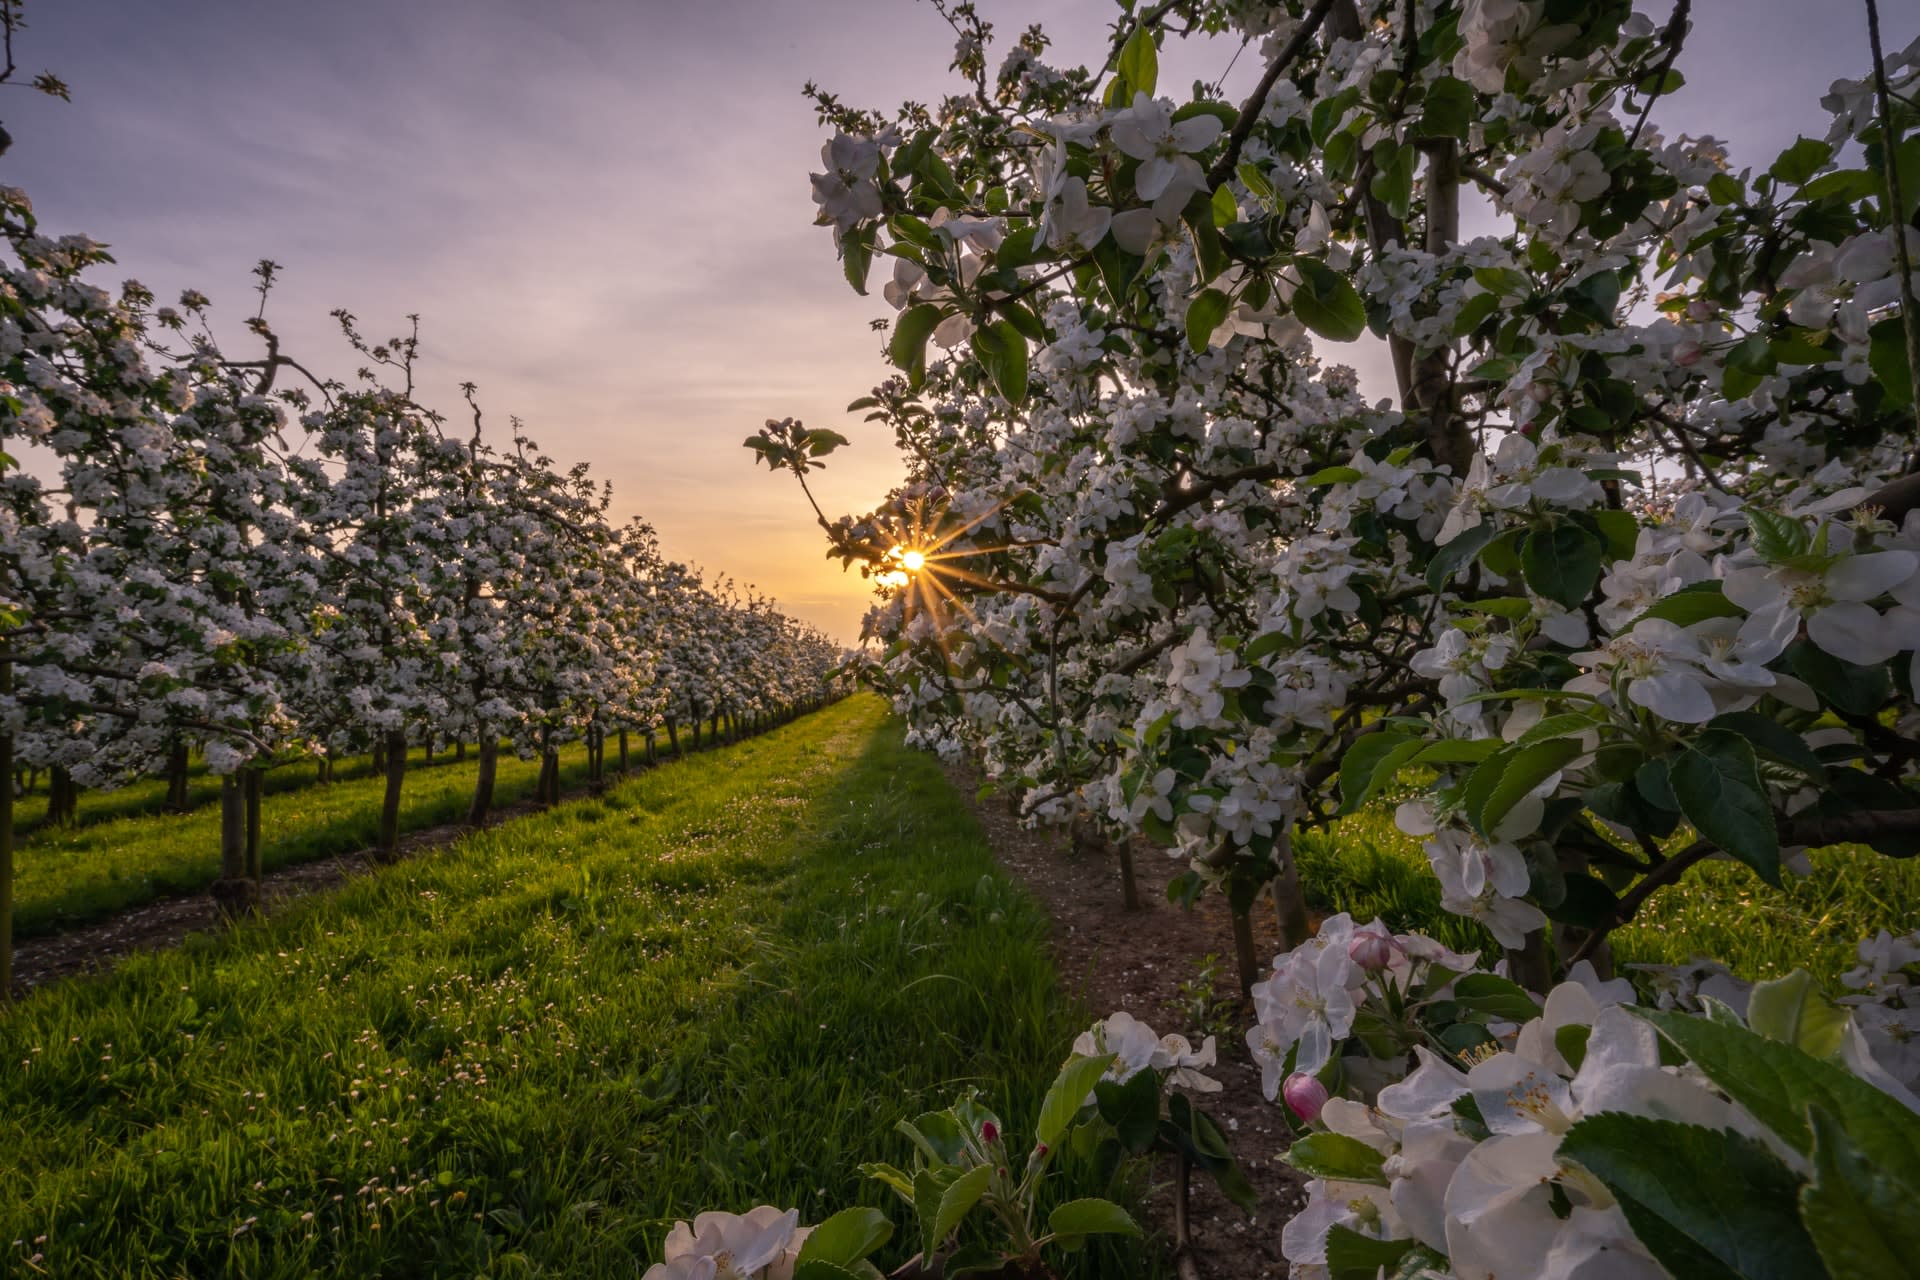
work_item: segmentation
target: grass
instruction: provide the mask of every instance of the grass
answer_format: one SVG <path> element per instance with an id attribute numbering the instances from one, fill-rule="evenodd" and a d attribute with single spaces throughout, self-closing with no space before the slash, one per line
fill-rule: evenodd
<path id="1" fill-rule="evenodd" d="M 1784 888 L 1771 888 L 1745 867 L 1725 860 L 1700 864 L 1652 898 L 1633 923 L 1612 934 L 1617 963 L 1680 963 L 1704 955 L 1721 961 L 1744 979 L 1772 978 L 1802 966 L 1832 989 L 1839 975 L 1857 964 L 1855 943 L 1881 928 L 1906 929 L 1920 919 L 1920 859 L 1893 860 L 1861 846 L 1837 846 L 1812 852 L 1813 874 L 1804 878 L 1787 874 Z M 1309 898 L 1322 910 L 1349 911 L 1362 922 L 1380 916 L 1396 929 L 1427 932 L 1456 948 L 1481 950 L 1491 958 L 1495 943 L 1478 925 L 1440 910 L 1439 889 L 1417 841 L 1396 830 L 1389 809 L 1377 806 L 1339 821 L 1327 832 L 1307 834 L 1297 842 Z"/>
<path id="2" fill-rule="evenodd" d="M 999 875 L 975 822 L 928 756 L 907 752 L 879 700 L 864 695 L 735 747 L 652 770 L 604 794 L 468 836 L 446 851 L 376 872 L 264 922 L 132 959 L 106 979 L 65 983 L 27 997 L 0 1024 L 0 1271 L 68 1277 L 627 1276 L 642 1270 L 672 1219 L 703 1209 L 796 1204 L 807 1222 L 879 1191 L 857 1174 L 861 1160 L 907 1158 L 892 1122 L 979 1086 L 1021 1132 L 1082 1019 L 1058 994 L 1038 908 Z M 1086 1274 L 1140 1274 L 1143 1262 L 1081 1257 Z"/>
<path id="3" fill-rule="evenodd" d="M 77 826 L 160 813 L 166 810 L 167 782 L 163 775 L 140 778 L 110 790 L 82 789 L 77 798 L 75 817 Z M 38 782 L 39 793 L 30 799 L 16 800 L 16 833 L 22 837 L 47 828 L 46 811 L 50 798 L 46 793 L 47 780 L 43 773 Z M 220 778 L 210 773 L 197 757 L 189 766 L 186 809 L 191 810 L 216 802 L 220 794 Z M 266 774 L 264 788 L 268 795 L 316 785 L 317 771 L 310 762 L 276 769 Z M 335 765 L 334 780 L 345 781 L 373 776 L 371 755 L 339 759 Z M 443 751 L 429 766 L 423 748 L 410 751 L 410 769 L 452 763 L 452 753 Z"/>
<path id="4" fill-rule="evenodd" d="M 115 793 L 82 796 L 83 824 L 67 831 L 45 826 L 24 842 L 16 855 L 16 937 L 27 938 L 76 927 L 161 898 L 205 890 L 218 876 L 220 807 L 205 802 L 186 814 L 161 812 L 111 819 L 83 810 L 89 800 L 109 801 Z M 343 772 L 333 784 L 317 785 L 309 768 L 268 773 L 268 792 L 262 803 L 262 864 L 268 870 L 362 849 L 375 843 L 385 781 L 368 767 Z M 465 763 L 443 763 L 408 773 L 402 792 L 401 828 L 403 832 L 459 821 L 466 813 L 478 768 L 477 751 Z M 502 807 L 532 796 L 540 762 L 500 755 L 494 801 Z M 562 753 L 563 787 L 583 783 L 587 769 L 585 747 L 574 745 Z"/>

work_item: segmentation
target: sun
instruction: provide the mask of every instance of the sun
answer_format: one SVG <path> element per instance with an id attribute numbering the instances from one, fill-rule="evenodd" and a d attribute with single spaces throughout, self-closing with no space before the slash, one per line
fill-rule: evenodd
<path id="1" fill-rule="evenodd" d="M 900 554 L 900 562 L 903 568 L 910 573 L 916 573 L 923 569 L 928 561 L 923 551 L 915 549 L 908 549 Z"/>

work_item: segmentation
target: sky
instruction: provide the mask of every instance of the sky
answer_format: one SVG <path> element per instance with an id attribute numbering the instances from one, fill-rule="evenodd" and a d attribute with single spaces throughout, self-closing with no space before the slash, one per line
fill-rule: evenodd
<path id="1" fill-rule="evenodd" d="M 614 518 L 645 515 L 670 555 L 753 584 L 842 641 L 853 642 L 869 596 L 861 578 L 832 562 L 797 485 L 757 467 L 740 443 L 767 419 L 793 416 L 852 438 L 815 484 L 829 515 L 872 509 L 899 475 L 888 430 L 844 411 L 889 373 L 869 322 L 892 310 L 847 288 L 808 193 L 823 137 L 800 87 L 811 78 L 852 104 L 887 109 L 951 92 L 951 34 L 929 4 L 896 0 L 30 0 L 16 50 L 26 76 L 46 68 L 72 85 L 71 105 L 16 91 L 0 104 L 14 147 L 0 162 L 0 182 L 26 188 L 48 233 L 83 232 L 111 245 L 121 271 L 170 300 L 188 286 L 211 295 L 229 353 L 242 355 L 255 261 L 270 257 L 284 268 L 268 314 L 290 354 L 325 372 L 347 376 L 356 365 L 328 315 L 345 307 L 371 338 L 401 333 L 411 312 L 422 318 L 422 400 L 453 415 L 461 382 L 474 381 L 501 444 L 510 414 L 560 463 L 586 462 L 614 487 Z M 1727 138 L 1737 164 L 1764 164 L 1797 134 L 1825 131 L 1817 100 L 1834 78 L 1866 74 L 1866 10 L 1854 0 L 1696 0 L 1680 90 L 1655 115 L 1670 130 Z M 1056 38 L 1055 63 L 1102 59 L 1113 0 L 979 0 L 1005 43 L 1037 20 Z M 1163 54 L 1162 91 L 1222 72 L 1235 44 L 1193 41 Z M 1880 0 L 1889 52 L 1920 36 L 1920 2 Z M 1378 387 L 1384 359 L 1359 344 L 1339 354 Z M 1250 50 L 1227 83 L 1242 90 L 1260 70 Z M 1643 11 L 1664 23 L 1668 0 L 1644 0 Z"/>

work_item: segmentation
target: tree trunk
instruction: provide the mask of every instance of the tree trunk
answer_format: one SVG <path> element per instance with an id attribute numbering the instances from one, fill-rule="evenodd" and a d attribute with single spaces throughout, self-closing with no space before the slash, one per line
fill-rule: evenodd
<path id="1" fill-rule="evenodd" d="M 65 828 L 74 826 L 77 821 L 77 788 L 73 782 L 69 770 L 63 766 L 53 766 L 49 775 L 47 821 L 54 826 Z"/>
<path id="2" fill-rule="evenodd" d="M 371 751 L 371 768 L 374 774 L 378 775 L 386 773 L 386 753 L 383 743 L 376 742 Z"/>
<path id="3" fill-rule="evenodd" d="M 238 775 L 228 774 L 221 777 L 220 874 L 211 887 L 211 894 L 223 916 L 229 920 L 234 920 L 253 907 L 258 887 L 247 877 L 247 810 L 244 779 Z"/>
<path id="4" fill-rule="evenodd" d="M 697 714 L 692 720 L 692 750 L 697 753 L 701 748 L 701 741 L 703 718 Z"/>
<path id="5" fill-rule="evenodd" d="M 1139 910 L 1141 906 L 1135 867 L 1133 841 L 1131 837 L 1122 836 L 1115 845 L 1121 873 L 1123 904 L 1127 910 Z"/>
<path id="6" fill-rule="evenodd" d="M 1505 955 L 1509 963 L 1509 977 L 1528 991 L 1543 995 L 1552 987 L 1552 946 L 1550 936 L 1553 925 L 1549 924 L 1541 929 L 1527 935 L 1522 948 L 1506 950 Z"/>
<path id="7" fill-rule="evenodd" d="M 1304 943 L 1312 933 L 1308 908 L 1292 847 L 1292 831 L 1288 829 L 1282 831 L 1280 838 L 1281 871 L 1278 877 L 1268 885 L 1281 937 L 1281 950 L 1290 950 Z"/>
<path id="8" fill-rule="evenodd" d="M 376 856 L 381 862 L 391 861 L 397 858 L 402 791 L 407 761 L 406 736 L 403 729 L 392 729 L 387 732 L 384 748 L 385 789 L 380 820 Z"/>
<path id="9" fill-rule="evenodd" d="M 456 763 L 464 763 L 467 757 L 467 745 L 464 737 L 454 744 L 454 758 Z"/>
<path id="10" fill-rule="evenodd" d="M 536 786 L 536 804 L 547 805 L 557 804 L 558 794 L 558 754 L 548 748 L 543 750 L 540 769 Z"/>
<path id="11" fill-rule="evenodd" d="M 681 754 L 680 742 L 678 738 L 676 722 L 670 718 L 665 722 L 669 738 L 670 749 L 677 759 Z"/>
<path id="12" fill-rule="evenodd" d="M 186 742 L 177 740 L 170 747 L 167 769 L 168 786 L 165 807 L 172 812 L 185 812 L 189 806 L 188 793 L 189 751 Z"/>
<path id="13" fill-rule="evenodd" d="M 14 742 L 11 734 L 0 734 L 0 793 L 0 841 L 0 1000 L 10 999 L 12 991 L 14 888 Z M 0 695 L 11 695 L 13 687 L 11 660 L 0 661 Z"/>
<path id="14" fill-rule="evenodd" d="M 261 812 L 265 773 L 264 769 L 254 767 L 245 772 L 245 874 L 257 884 L 262 880 L 261 843 Z"/>
<path id="15" fill-rule="evenodd" d="M 483 826 L 491 808 L 497 773 L 498 751 L 498 740 L 484 733 L 479 740 L 477 777 L 467 819 L 468 825 L 475 827 Z"/>
<path id="16" fill-rule="evenodd" d="M 1231 918 L 1236 964 L 1242 997 L 1249 996 L 1253 985 L 1259 980 L 1260 976 L 1250 916 L 1247 910 L 1232 909 Z"/>
<path id="17" fill-rule="evenodd" d="M 645 762 L 650 766 L 657 762 L 656 734 L 654 730 L 649 729 L 644 733 Z"/>
<path id="18" fill-rule="evenodd" d="M 623 775 L 629 770 L 629 738 L 627 729 L 621 729 L 618 734 L 618 750 L 619 770 Z"/>

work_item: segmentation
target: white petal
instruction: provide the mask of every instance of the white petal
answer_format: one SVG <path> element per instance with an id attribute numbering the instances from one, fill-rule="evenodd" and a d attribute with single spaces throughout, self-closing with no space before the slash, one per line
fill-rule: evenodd
<path id="1" fill-rule="evenodd" d="M 1856 665 L 1871 666 L 1887 661 L 1903 648 L 1900 639 L 1870 605 L 1848 602 L 1830 605 L 1814 613 L 1807 621 L 1808 634 L 1813 643 L 1829 654 Z"/>

